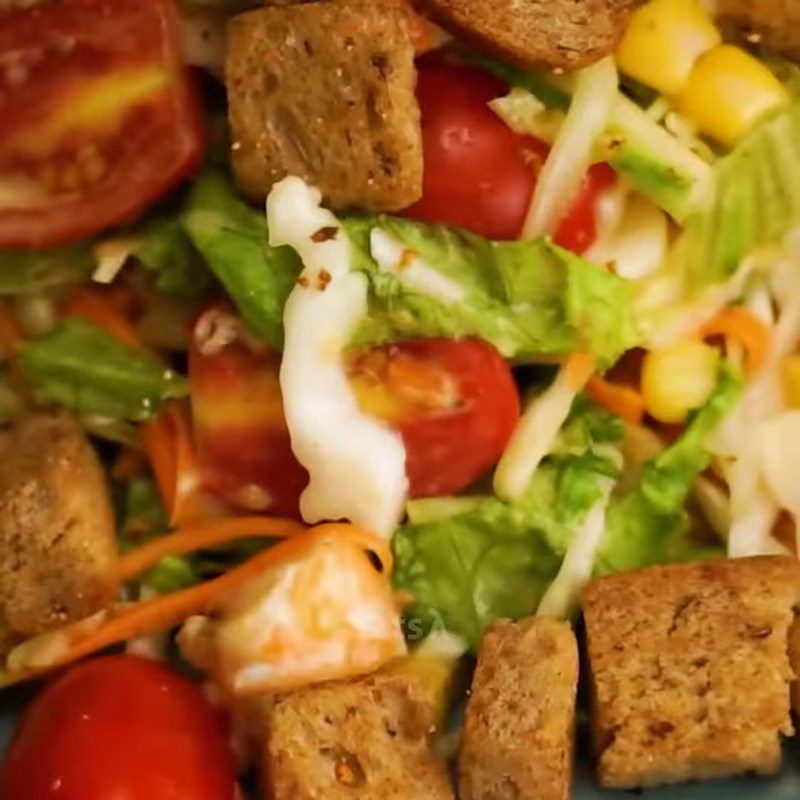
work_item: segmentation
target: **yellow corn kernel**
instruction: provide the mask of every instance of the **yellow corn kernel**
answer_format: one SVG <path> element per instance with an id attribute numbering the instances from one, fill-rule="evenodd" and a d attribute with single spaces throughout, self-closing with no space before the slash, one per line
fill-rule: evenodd
<path id="1" fill-rule="evenodd" d="M 685 340 L 660 350 L 649 352 L 644 360 L 641 379 L 643 399 L 646 411 L 659 422 L 676 424 L 684 422 L 691 411 L 703 405 L 711 395 L 716 385 L 719 352 L 714 348 L 698 340 Z"/>
<path id="2" fill-rule="evenodd" d="M 795 354 L 785 357 L 781 364 L 781 375 L 784 400 L 787 406 L 792 409 L 800 409 L 800 354 Z"/>
<path id="3" fill-rule="evenodd" d="M 787 102 L 788 96 L 786 90 L 772 73 L 753 56 L 733 45 L 720 45 L 704 54 L 697 60 L 686 84 L 677 98 L 677 108 L 702 132 L 724 144 L 732 144 L 752 127 L 757 120 L 768 111 Z"/>
<path id="4" fill-rule="evenodd" d="M 444 726 L 450 711 L 450 706 L 460 667 L 460 658 L 441 655 L 416 654 L 412 653 L 393 662 L 386 668 L 386 672 L 409 679 L 415 683 L 421 700 L 429 716 L 430 722 L 433 727 L 440 729 Z"/>
<path id="5" fill-rule="evenodd" d="M 620 70 L 644 84 L 665 94 L 674 95 L 682 89 L 698 56 L 721 43 L 720 33 L 698 0 L 651 0 L 634 12 L 616 52 L 616 59 Z"/>

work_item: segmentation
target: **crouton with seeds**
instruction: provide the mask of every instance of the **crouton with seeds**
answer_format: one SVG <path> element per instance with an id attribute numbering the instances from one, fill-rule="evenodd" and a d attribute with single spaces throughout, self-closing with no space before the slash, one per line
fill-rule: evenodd
<path id="1" fill-rule="evenodd" d="M 769 556 L 653 567 L 638 572 L 617 574 L 593 580 L 584 589 L 582 602 L 586 629 L 591 698 L 592 735 L 600 785 L 608 788 L 634 788 L 747 773 L 773 774 L 781 765 L 781 736 L 793 733 L 790 715 L 790 688 L 793 676 L 787 652 L 787 639 L 795 605 L 800 601 L 800 562 L 793 558 Z"/>
<path id="2" fill-rule="evenodd" d="M 572 780 L 576 693 L 578 677 L 578 652 L 574 634 L 569 623 L 545 618 L 529 618 L 519 622 L 499 621 L 487 630 L 482 639 L 477 666 L 465 715 L 463 741 L 458 761 L 460 800 L 568 800 Z"/>
<path id="3" fill-rule="evenodd" d="M 272 800 L 453 800 L 453 793 L 445 764 L 433 751 L 429 712 L 420 698 L 417 685 L 407 677 L 389 672 L 379 672 L 359 679 L 321 684 L 277 696 L 269 715 L 263 767 L 263 784 L 266 797 Z"/>
<path id="4" fill-rule="evenodd" d="M 630 12 L 635 5 L 634 0 L 500 0 L 491 4 L 480 0 L 417 0 L 417 5 L 444 28 L 503 59 L 531 69 L 544 68 L 574 69 L 585 66 L 612 52 L 622 34 Z"/>
<path id="5" fill-rule="evenodd" d="M 229 22 L 226 76 L 233 147 L 231 155 L 235 179 L 240 190 L 255 200 L 263 200 L 273 184 L 292 174 L 321 189 L 325 202 L 334 209 L 357 208 L 374 211 L 400 210 L 420 198 L 422 189 L 422 152 L 419 108 L 415 96 L 414 50 L 405 13 L 392 1 L 342 0 L 331 2 L 266 7 L 237 16 Z"/>
<path id="6" fill-rule="evenodd" d="M 78 620 L 96 612 L 112 601 L 117 592 L 115 527 L 111 500 L 103 472 L 93 449 L 77 422 L 67 415 L 40 415 L 28 418 L 0 434 L 0 616 L 10 631 L 27 636 L 37 635 L 61 624 Z"/>

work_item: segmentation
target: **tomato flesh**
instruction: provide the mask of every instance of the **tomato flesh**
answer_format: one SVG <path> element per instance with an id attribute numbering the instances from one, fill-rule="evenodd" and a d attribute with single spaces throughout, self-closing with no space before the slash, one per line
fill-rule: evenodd
<path id="1" fill-rule="evenodd" d="M 0 246 L 41 247 L 76 240 L 127 220 L 190 173 L 202 157 L 205 141 L 203 120 L 194 88 L 181 62 L 176 12 L 171 0 L 52 0 L 41 5 L 0 15 L 0 135 Z"/>
<path id="2" fill-rule="evenodd" d="M 293 454 L 283 408 L 279 379 L 280 354 L 248 337 L 240 320 L 232 311 L 217 307 L 201 315 L 190 337 L 189 362 L 189 382 L 198 464 L 208 488 L 232 505 L 247 511 L 299 516 L 299 497 L 308 482 L 308 475 Z M 230 332 L 228 343 L 215 346 L 209 336 L 225 336 L 225 325 Z M 216 326 L 217 334 L 209 326 Z"/>
<path id="3" fill-rule="evenodd" d="M 362 409 L 384 420 L 402 434 L 407 454 L 406 468 L 411 498 L 451 494 L 462 490 L 492 467 L 498 460 L 510 438 L 520 414 L 520 403 L 517 388 L 506 362 L 492 346 L 480 340 L 425 339 L 410 341 L 362 351 L 353 356 L 350 366 L 350 379 Z"/>
<path id="4" fill-rule="evenodd" d="M 25 713 L 0 772 L 0 796 L 17 800 L 123 800 L 174 800 L 179 797 L 194 800 L 234 800 L 236 790 L 235 767 L 222 720 L 206 702 L 199 687 L 163 665 L 131 656 L 111 656 L 88 661 L 70 669 L 42 692 Z"/>
<path id="5" fill-rule="evenodd" d="M 520 135 L 511 130 L 488 106 L 490 101 L 507 93 L 508 88 L 504 83 L 475 67 L 449 62 L 437 56 L 419 61 L 417 96 L 421 111 L 424 165 L 422 198 L 403 212 L 407 216 L 431 223 L 442 223 L 464 228 L 491 239 L 515 239 L 519 237 L 528 211 L 538 175 L 549 151 L 547 144 L 533 137 Z M 578 196 L 553 237 L 556 242 L 579 253 L 585 251 L 595 239 L 595 204 L 598 192 L 606 187 L 610 169 L 604 166 L 591 169 Z"/>

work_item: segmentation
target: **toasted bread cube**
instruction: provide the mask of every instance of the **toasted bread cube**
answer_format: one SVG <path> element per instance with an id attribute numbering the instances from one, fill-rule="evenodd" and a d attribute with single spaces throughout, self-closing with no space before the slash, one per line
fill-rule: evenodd
<path id="1" fill-rule="evenodd" d="M 485 0 L 419 0 L 419 6 L 444 28 L 503 59 L 516 63 L 525 68 L 554 68 L 573 69 L 584 66 L 612 52 L 622 34 L 630 12 L 635 4 L 633 0 L 501 0 L 487 4 Z"/>
<path id="2" fill-rule="evenodd" d="M 113 511 L 106 481 L 94 451 L 77 422 L 65 415 L 41 415 L 28 418 L 0 434 L 0 616 L 11 631 L 25 635 L 36 635 L 60 624 L 81 619 L 99 610 L 114 598 L 117 590 L 115 528 Z"/>
<path id="3" fill-rule="evenodd" d="M 415 683 L 399 676 L 384 672 L 354 680 L 326 683 L 277 696 L 269 718 L 263 770 L 263 784 L 266 796 L 272 800 L 452 800 L 453 794 L 445 764 L 434 753 L 431 742 L 430 713 L 419 699 Z"/>
<path id="4" fill-rule="evenodd" d="M 419 111 L 415 96 L 414 54 L 406 14 L 392 1 L 344 0 L 337 2 L 263 8 L 237 16 L 229 24 L 226 75 L 233 146 L 232 162 L 236 183 L 245 194 L 262 201 L 272 185 L 288 175 L 298 176 L 321 190 L 325 202 L 335 209 L 350 208 L 378 211 L 402 209 L 419 198 L 422 190 L 422 156 Z"/>
<path id="5" fill-rule="evenodd" d="M 789 643 L 788 648 L 790 665 L 794 674 L 794 680 L 792 684 L 792 706 L 797 716 L 800 717 L 800 617 L 796 614 L 789 631 Z"/>
<path id="6" fill-rule="evenodd" d="M 713 561 L 658 567 L 596 579 L 584 587 L 583 602 L 591 686 L 592 733 L 599 781 L 603 787 L 633 788 L 752 772 L 771 775 L 781 764 L 780 738 L 793 732 L 789 711 L 792 675 L 787 652 L 787 638 L 795 604 L 800 600 L 800 561 L 778 556 Z"/>
<path id="7" fill-rule="evenodd" d="M 794 60 L 800 59 L 800 4 L 795 0 L 717 0 L 715 7 L 719 22 L 727 34 L 735 36 L 744 44 L 761 44 L 770 50 L 779 52 Z"/>
<path id="8" fill-rule="evenodd" d="M 529 618 L 519 622 L 499 621 L 486 631 L 481 643 L 477 666 L 465 715 L 463 740 L 459 760 L 459 795 L 462 800 L 568 800 L 571 787 L 578 664 L 577 644 L 571 626 L 565 622 L 543 618 Z"/>

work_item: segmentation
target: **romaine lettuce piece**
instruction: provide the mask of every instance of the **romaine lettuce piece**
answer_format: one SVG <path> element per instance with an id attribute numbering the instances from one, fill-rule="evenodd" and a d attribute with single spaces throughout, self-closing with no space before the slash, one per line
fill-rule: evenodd
<path id="1" fill-rule="evenodd" d="M 89 279 L 95 266 L 95 259 L 90 245 L 82 243 L 76 245 L 40 250 L 13 251 L 9 250 L 0 250 L 0 296 L 10 296 L 44 291 L 60 286 L 80 283 Z"/>
<path id="2" fill-rule="evenodd" d="M 690 519 L 685 506 L 692 484 L 699 473 L 708 466 L 711 457 L 708 448 L 710 437 L 733 408 L 741 395 L 742 380 L 738 372 L 727 363 L 721 369 L 718 385 L 710 400 L 697 412 L 679 439 L 645 467 L 636 487 L 612 503 L 607 514 L 607 528 L 596 566 L 599 573 L 637 569 L 651 564 L 695 559 L 706 554 L 723 555 L 724 549 L 699 545 L 689 536 Z"/>
<path id="3" fill-rule="evenodd" d="M 585 401 L 575 407 L 555 450 L 538 469 L 526 495 L 519 502 L 507 503 L 495 498 L 475 498 L 472 505 L 447 518 L 435 514 L 425 520 L 399 528 L 392 541 L 395 558 L 394 584 L 415 596 L 416 603 L 407 612 L 407 621 L 417 627 L 443 627 L 475 646 L 484 627 L 502 616 L 517 618 L 534 612 L 545 591 L 556 576 L 573 534 L 586 514 L 603 493 L 602 479 L 617 476 L 617 463 L 594 448 L 602 443 L 618 443 L 621 436 L 621 423 Z M 592 439 L 592 432 L 598 433 L 599 440 Z"/>
<path id="4" fill-rule="evenodd" d="M 191 298 L 202 297 L 211 287 L 211 274 L 177 218 L 172 217 L 154 219 L 142 230 L 140 243 L 135 252 L 135 256 L 144 270 L 152 274 L 156 289 L 167 294 Z"/>
<path id="5" fill-rule="evenodd" d="M 192 242 L 239 309 L 246 323 L 272 347 L 281 348 L 283 343 L 283 312 L 286 301 L 303 266 L 292 248 L 269 246 L 265 214 L 252 208 L 238 198 L 229 180 L 219 171 L 207 171 L 195 181 L 181 219 L 182 224 Z"/>
<path id="6" fill-rule="evenodd" d="M 407 615 L 416 625 L 444 627 L 475 646 L 484 627 L 502 616 L 516 618 L 533 613 L 558 571 L 565 554 L 583 518 L 601 496 L 603 480 L 616 475 L 616 464 L 603 454 L 606 447 L 619 441 L 621 422 L 583 400 L 577 403 L 552 455 L 541 464 L 524 499 L 514 503 L 485 498 L 460 513 L 400 527 L 392 540 L 396 560 L 394 578 L 396 585 L 416 597 Z M 724 554 L 723 548 L 693 538 L 685 505 L 692 482 L 709 461 L 708 442 L 711 435 L 736 402 L 742 385 L 738 373 L 727 364 L 721 371 L 718 385 L 710 401 L 697 413 L 681 437 L 645 467 L 634 487 L 612 498 L 606 512 L 606 529 L 595 564 L 595 573 L 636 569 L 651 564 L 695 559 Z"/>
<path id="7" fill-rule="evenodd" d="M 42 399 L 77 412 L 118 419 L 144 420 L 155 416 L 163 400 L 186 396 L 186 379 L 167 368 L 156 357 L 124 345 L 99 328 L 77 318 L 69 318 L 45 337 L 25 341 L 20 348 L 19 363 L 36 394 Z"/>
<path id="8" fill-rule="evenodd" d="M 414 337 L 433 336 L 459 337 L 478 336 L 494 344 L 504 356 L 520 361 L 535 360 L 543 355 L 559 355 L 581 350 L 594 354 L 601 365 L 609 365 L 640 339 L 632 314 L 631 284 L 542 238 L 529 241 L 494 242 L 465 231 L 391 217 L 347 219 L 343 223 L 355 248 L 354 267 L 365 273 L 370 283 L 369 313 L 356 332 L 354 345 L 367 345 Z M 371 255 L 375 228 L 387 235 L 407 252 L 417 256 L 431 276 L 424 282 L 434 284 L 433 277 L 460 291 L 449 299 L 440 291 L 427 290 L 421 279 L 413 285 L 406 277 L 408 269 L 383 269 Z"/>

